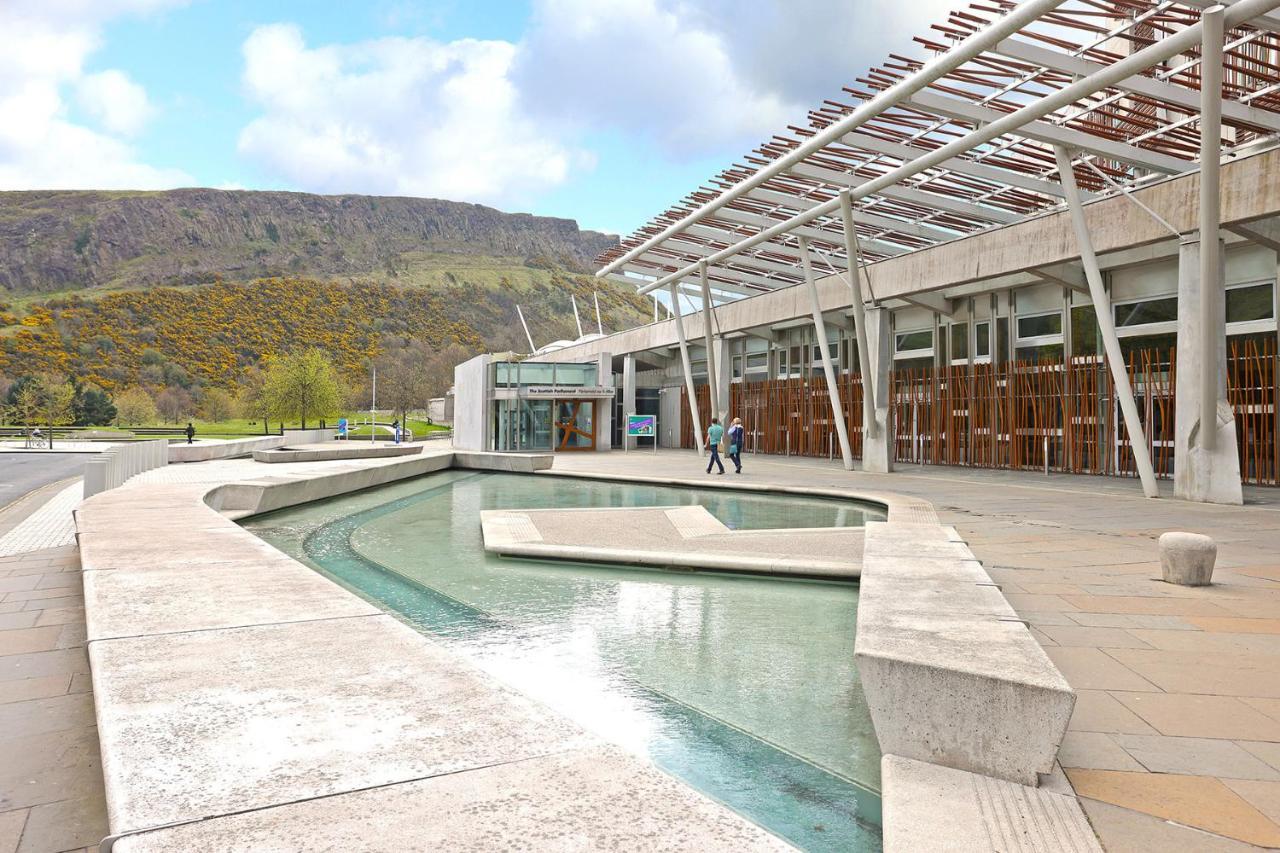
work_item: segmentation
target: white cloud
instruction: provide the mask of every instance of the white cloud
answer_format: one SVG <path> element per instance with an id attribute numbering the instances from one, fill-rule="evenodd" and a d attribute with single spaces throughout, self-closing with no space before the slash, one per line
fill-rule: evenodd
<path id="1" fill-rule="evenodd" d="M 83 65 L 99 44 L 102 25 L 119 15 L 148 13 L 183 2 L 179 0 L 5 0 L 0 5 L 0 189 L 129 188 L 158 188 L 192 183 L 189 177 L 179 170 L 157 168 L 141 162 L 120 136 L 135 132 L 152 112 L 144 90 L 117 69 L 87 74 Z M 90 127 L 74 119 L 68 99 L 71 95 L 97 127 Z"/>
<path id="2" fill-rule="evenodd" d="M 257 28 L 244 43 L 245 83 L 249 96 L 261 105 L 264 113 L 243 129 L 238 143 L 241 153 L 269 172 L 308 190 L 324 192 L 365 192 L 420 195 L 497 203 L 523 199 L 561 183 L 575 166 L 589 166 L 589 157 L 562 143 L 556 135 L 526 116 L 508 73 L 517 48 L 508 42 L 465 40 L 443 43 L 424 38 L 388 38 L 343 45 L 307 47 L 296 25 L 278 24 Z"/>
<path id="3" fill-rule="evenodd" d="M 909 38 L 940 18 L 956 0 L 860 0 L 835 4 L 824 0 L 607 0 L 537 0 L 530 28 L 523 39 L 514 77 L 532 111 L 578 125 L 596 129 L 617 129 L 655 139 L 669 155 L 679 158 L 756 145 L 791 124 L 807 124 L 807 112 L 888 55 L 889 50 L 909 48 Z"/>
<path id="4" fill-rule="evenodd" d="M 425 38 L 387 38 L 346 44 L 308 45 L 296 25 L 278 24 L 257 28 L 243 45 L 245 88 L 262 113 L 240 133 L 239 152 L 272 177 L 309 191 L 397 193 L 521 205 L 595 165 L 580 141 L 598 133 L 650 140 L 662 156 L 675 161 L 748 150 L 792 123 L 806 123 L 806 112 L 895 50 L 910 50 L 910 37 L 942 17 L 955 0 L 861 0 L 836 4 L 823 0 L 535 0 L 528 27 L 518 42 L 462 40 L 445 43 Z"/>
<path id="5" fill-rule="evenodd" d="M 151 116 L 154 110 L 144 89 L 119 70 L 111 69 L 82 77 L 77 84 L 77 96 L 82 107 L 102 124 L 106 130 L 128 136 L 136 134 Z"/>

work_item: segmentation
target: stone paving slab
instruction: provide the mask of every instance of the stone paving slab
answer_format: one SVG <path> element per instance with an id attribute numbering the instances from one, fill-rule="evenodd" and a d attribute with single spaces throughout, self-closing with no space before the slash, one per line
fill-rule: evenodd
<path id="1" fill-rule="evenodd" d="M 1014 783 L 892 755 L 882 757 L 882 776 L 886 793 L 884 847 L 885 853 L 971 853 L 975 851 L 1000 851 L 1004 853 L 1094 853 L 1102 850 L 1077 801 L 1068 793 L 1018 785 Z"/>
<path id="2" fill-rule="evenodd" d="M 122 839 L 113 849 L 118 853 L 159 853 L 163 851 L 210 850 L 250 853 L 267 850 L 293 850 L 305 828 L 323 826 L 327 848 L 355 853 L 431 849 L 456 851 L 533 850 L 617 851 L 658 849 L 675 851 L 792 849 L 767 832 L 738 819 L 681 783 L 649 767 L 636 773 L 633 759 L 607 747 L 592 747 L 531 759 L 508 762 L 470 772 L 410 782 L 148 832 Z M 581 814 L 592 814 L 595 822 L 590 833 L 582 832 Z"/>

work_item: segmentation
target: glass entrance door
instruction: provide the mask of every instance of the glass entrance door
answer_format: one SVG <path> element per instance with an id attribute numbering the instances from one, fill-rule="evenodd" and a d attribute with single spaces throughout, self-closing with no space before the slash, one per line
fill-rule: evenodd
<path id="1" fill-rule="evenodd" d="M 557 451 L 594 450 L 596 445 L 593 400 L 562 400 L 557 402 L 556 429 L 557 438 L 556 447 Z"/>

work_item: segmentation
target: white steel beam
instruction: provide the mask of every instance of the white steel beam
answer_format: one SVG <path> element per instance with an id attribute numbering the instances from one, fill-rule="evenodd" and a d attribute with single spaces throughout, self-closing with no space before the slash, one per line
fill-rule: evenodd
<path id="1" fill-rule="evenodd" d="M 851 292 L 856 341 L 859 358 L 859 371 L 862 383 L 864 439 L 864 461 L 867 457 L 865 439 L 875 439 L 878 434 L 878 426 L 875 416 L 875 397 L 874 376 L 871 369 L 865 312 L 865 299 L 862 288 L 862 279 L 865 274 L 857 239 L 852 204 L 847 191 L 840 194 L 842 223 L 846 239 L 846 254 L 852 260 L 846 281 Z"/>
<path id="2" fill-rule="evenodd" d="M 1082 150 L 1107 158 L 1129 163 L 1151 170 L 1171 174 L 1186 172 L 1194 168 L 1193 164 L 1165 154 L 1102 138 L 1096 135 L 1042 121 L 1032 120 L 1024 123 L 1014 132 L 1018 135 L 1050 145 L 1060 145 Z M 969 122 L 977 126 L 991 123 L 1009 114 L 986 106 L 922 90 L 911 97 L 911 104 L 927 112 Z"/>
<path id="3" fill-rule="evenodd" d="M 845 470 L 853 470 L 854 462 L 848 436 L 837 377 L 832 363 L 825 323 L 809 253 L 808 238 L 800 237 L 800 244 L 802 266 L 810 300 L 813 321 L 818 344 L 834 422 L 842 456 L 842 462 Z"/>
<path id="4" fill-rule="evenodd" d="M 994 52 L 1008 57 L 1077 76 L 1092 74 L 1105 67 L 1099 63 L 1079 56 L 1059 52 L 1011 37 L 994 46 Z M 1200 109 L 1200 94 L 1186 87 L 1142 75 L 1134 75 L 1118 83 L 1116 87 L 1196 112 Z M 1223 117 L 1280 133 L 1280 115 L 1231 100 L 1222 99 Z"/>
<path id="5" fill-rule="evenodd" d="M 1219 233 L 1221 204 L 1220 190 L 1222 71 L 1224 26 L 1222 5 L 1216 5 L 1202 13 L 1200 136 L 1199 259 L 1200 263 L 1199 320 L 1201 333 L 1200 348 L 1200 387 L 1199 446 L 1209 452 L 1216 446 L 1219 365 L 1217 361 L 1218 348 L 1216 339 L 1218 298 L 1223 285 L 1221 278 Z"/>
<path id="6" fill-rule="evenodd" d="M 1188 50 L 1199 43 L 1203 26 L 1198 23 L 1168 36 L 1118 61 L 1105 69 L 1069 85 L 980 127 L 917 159 L 896 168 L 851 190 L 851 199 L 859 200 L 1005 134 L 1015 132 L 1029 121 L 1034 121 L 1095 92 L 1108 88 L 1120 80 Z M 808 211 L 802 212 L 708 258 L 707 263 L 716 264 L 736 254 L 829 214 L 839 207 L 838 196 Z M 1280 0 L 1240 0 L 1225 12 L 1225 26 L 1233 27 L 1280 5 Z M 673 280 L 685 277 L 696 264 L 669 276 Z M 664 279 L 641 290 L 642 295 L 667 283 Z"/>
<path id="7" fill-rule="evenodd" d="M 704 452 L 701 424 L 684 326 L 682 313 L 678 304 L 678 292 L 675 284 L 670 284 L 670 293 L 674 310 L 674 317 L 686 390 L 688 398 L 688 404 L 693 426 L 695 446 L 700 454 Z M 679 436 L 678 428 L 675 433 Z"/>
<path id="8" fill-rule="evenodd" d="M 1080 200 L 1076 195 L 1076 185 L 1070 156 L 1064 148 L 1058 146 L 1054 149 L 1060 176 L 1077 241 L 1109 370 L 1110 370 L 1145 495 L 1155 499 L 1159 494 L 1144 432 L 1116 331 L 1111 303 L 1103 282 Z"/>
<path id="9" fill-rule="evenodd" d="M 1017 171 L 957 157 L 949 159 L 939 164 L 939 168 L 998 184 L 1002 184 L 1057 198 L 1062 198 L 1062 190 L 1057 183 Z M 846 135 L 841 141 L 845 144 L 857 149 L 893 157 L 906 162 L 928 152 L 924 149 L 886 140 L 859 132 Z"/>
<path id="10" fill-rule="evenodd" d="M 759 170 L 749 177 L 604 267 L 599 273 L 607 273 L 646 250 L 750 191 L 851 131 L 978 56 L 995 44 L 1012 35 L 1062 4 L 1066 0 L 1026 0 L 1007 14 L 962 41 L 945 53 L 929 61 L 918 71 L 855 108 L 852 112 L 809 139 L 795 150 Z"/>

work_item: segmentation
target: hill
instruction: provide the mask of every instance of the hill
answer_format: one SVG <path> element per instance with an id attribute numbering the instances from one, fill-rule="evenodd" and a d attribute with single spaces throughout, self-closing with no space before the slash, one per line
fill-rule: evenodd
<path id="1" fill-rule="evenodd" d="M 541 258 L 568 271 L 586 272 L 591 259 L 617 241 L 617 237 L 579 229 L 573 220 L 506 213 L 484 206 L 431 199 L 360 196 L 321 196 L 300 193 L 182 189 L 158 192 L 37 191 L 0 193 L 0 299 L 95 288 L 127 288 L 208 283 L 215 279 L 240 280 L 296 275 L 323 278 L 362 276 L 411 281 L 421 255 Z"/>
<path id="2" fill-rule="evenodd" d="M 632 290 L 592 278 L 587 263 L 616 237 L 580 230 L 572 220 L 503 213 L 486 207 L 437 200 L 351 196 L 325 197 L 293 193 L 178 190 L 163 192 L 0 192 L 0 383 L 43 370 L 61 372 L 114 393 L 137 384 L 152 393 L 181 392 L 196 406 L 207 388 L 233 389 L 264 358 L 299 348 L 321 346 L 355 385 L 372 357 L 416 339 L 437 350 L 528 349 L 515 307 L 521 305 L 537 344 L 576 335 L 570 297 L 576 295 L 584 326 L 595 327 L 594 295 L 607 331 L 646 322 L 652 305 Z"/>

